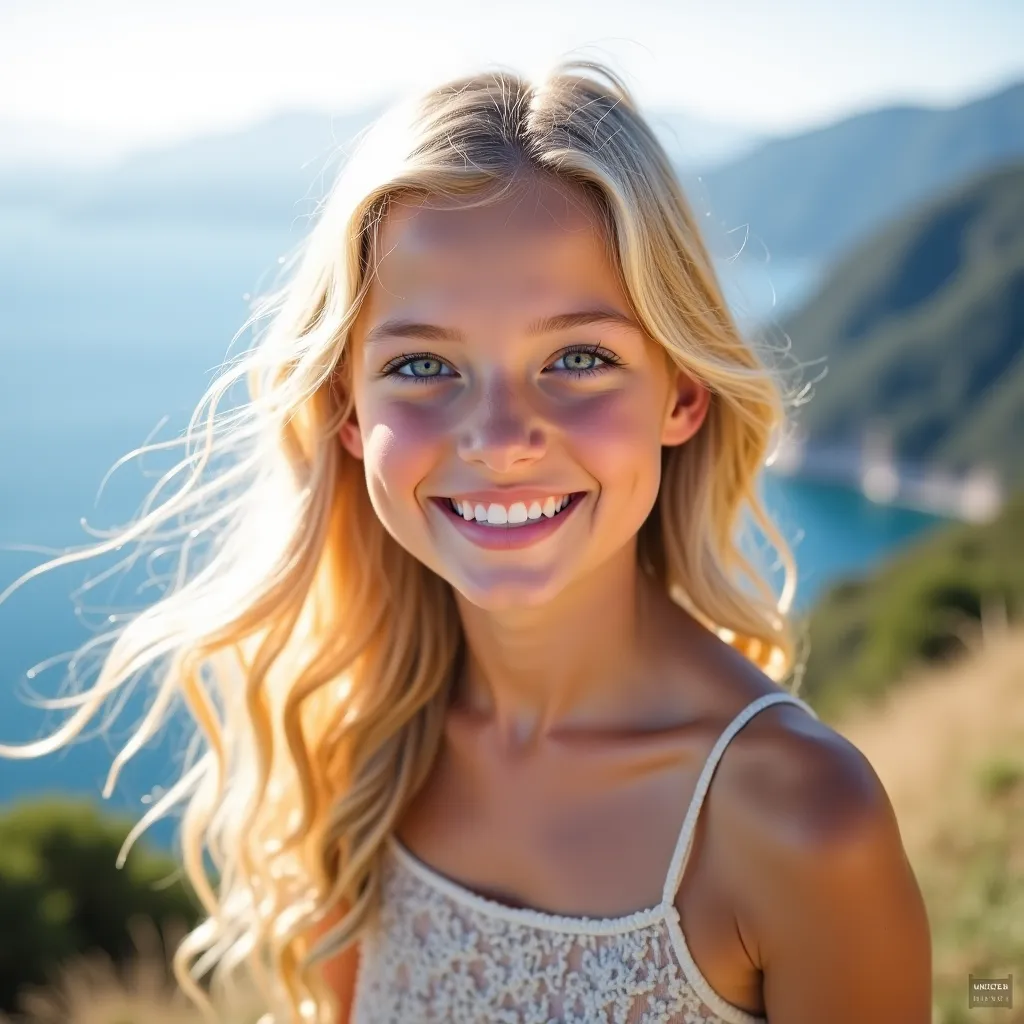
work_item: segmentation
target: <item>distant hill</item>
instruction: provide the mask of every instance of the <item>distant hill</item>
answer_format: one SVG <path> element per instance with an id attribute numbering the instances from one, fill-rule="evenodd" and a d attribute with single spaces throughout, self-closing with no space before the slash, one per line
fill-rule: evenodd
<path id="1" fill-rule="evenodd" d="M 0 167 L 0 205 L 39 206 L 81 216 L 132 219 L 192 219 L 210 222 L 243 222 L 257 224 L 287 224 L 296 213 L 307 213 L 325 189 L 316 180 L 337 145 L 349 142 L 380 112 L 377 107 L 334 117 L 312 112 L 287 112 L 235 132 L 206 136 L 168 147 L 140 151 L 110 165 L 93 169 L 69 166 L 56 162 L 35 165 L 27 173 L 19 163 Z"/>
<path id="2" fill-rule="evenodd" d="M 332 115 L 308 111 L 285 112 L 238 131 L 201 137 L 177 145 L 144 150 L 100 167 L 79 157 L 88 150 L 87 139 L 61 139 L 50 129 L 0 122 L 0 206 L 41 207 L 87 217 L 129 219 L 191 219 L 209 222 L 288 226 L 291 218 L 311 213 L 317 200 L 325 194 L 347 146 L 378 116 L 383 105 Z M 764 142 L 765 137 L 742 127 L 710 122 L 671 110 L 652 111 L 651 124 L 678 165 L 697 169 L 734 157 Z"/>
<path id="3" fill-rule="evenodd" d="M 816 258 L 828 260 L 910 208 L 975 175 L 1024 158 L 1024 82 L 957 108 L 889 107 L 852 117 L 822 129 L 768 142 L 751 153 L 707 173 L 702 182 L 714 218 L 729 227 L 747 224 L 775 258 Z"/>
<path id="4" fill-rule="evenodd" d="M 814 385 L 814 396 L 800 411 L 800 421 L 814 441 L 856 444 L 863 426 L 872 421 L 891 431 L 896 455 L 915 461 L 929 461 L 958 470 L 983 461 L 998 468 L 1012 485 L 1024 486 L 1024 167 L 1023 163 L 979 178 L 930 203 L 861 244 L 835 265 L 809 303 L 782 325 L 792 340 L 794 354 L 802 361 L 827 357 L 825 377 Z M 821 365 L 805 368 L 805 380 L 820 376 Z"/>

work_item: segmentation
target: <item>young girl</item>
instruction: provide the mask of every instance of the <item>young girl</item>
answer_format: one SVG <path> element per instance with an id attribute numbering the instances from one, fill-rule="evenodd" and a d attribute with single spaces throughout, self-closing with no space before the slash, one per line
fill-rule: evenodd
<path id="1" fill-rule="evenodd" d="M 183 863 L 209 915 L 176 954 L 179 982 L 216 1019 L 201 978 L 222 995 L 240 965 L 261 984 L 273 1021 L 752 1024 L 924 1024 L 931 1019 L 928 922 L 887 796 L 865 758 L 792 693 L 798 661 L 788 612 L 795 587 L 792 558 L 758 499 L 759 475 L 786 414 L 776 377 L 738 333 L 670 163 L 624 87 L 601 66 L 569 63 L 538 85 L 497 71 L 447 83 L 381 121 L 344 168 L 287 284 L 260 312 L 275 315 L 259 344 L 211 387 L 202 447 L 185 458 L 186 486 L 94 553 L 140 539 L 180 518 L 187 537 L 179 585 L 120 632 L 93 690 L 54 738 L 5 754 L 39 754 L 65 744 L 140 667 L 167 659 L 155 704 L 114 765 L 108 784 L 181 697 L 202 737 L 180 780 L 139 827 L 184 800 Z M 779 597 L 741 542 L 756 525 L 788 572 Z M 218 419 L 216 401 L 244 374 L 251 399 Z M 200 566 L 188 567 L 189 547 L 202 536 L 212 541 Z M 225 452 L 233 455 L 205 482 L 201 473 Z"/>

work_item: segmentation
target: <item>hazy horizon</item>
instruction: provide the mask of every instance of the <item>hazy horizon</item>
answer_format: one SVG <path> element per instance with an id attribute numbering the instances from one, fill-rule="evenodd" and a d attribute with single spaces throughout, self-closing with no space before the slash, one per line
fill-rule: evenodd
<path id="1" fill-rule="evenodd" d="M 562 55 L 604 59 L 624 77 L 643 105 L 760 135 L 793 134 L 889 104 L 955 107 L 1024 79 L 1024 4 L 1003 0 L 951 3 L 939 19 L 928 0 L 867 0 L 856 8 L 808 9 L 802 0 L 781 0 L 768 9 L 754 0 L 726 0 L 712 7 L 632 0 L 627 10 L 609 0 L 565 0 L 557 5 L 525 0 L 511 14 L 498 4 L 466 6 L 443 0 L 426 7 L 409 0 L 347 12 L 324 0 L 296 0 L 286 12 L 265 0 L 248 0 L 244 7 L 229 0 L 184 0 L 169 8 L 144 7 L 124 0 L 8 0 L 0 9 L 0 122 L 58 131 L 114 155 L 245 128 L 280 113 L 301 110 L 340 113 L 381 104 L 396 94 L 448 75 L 498 63 L 534 74 Z"/>

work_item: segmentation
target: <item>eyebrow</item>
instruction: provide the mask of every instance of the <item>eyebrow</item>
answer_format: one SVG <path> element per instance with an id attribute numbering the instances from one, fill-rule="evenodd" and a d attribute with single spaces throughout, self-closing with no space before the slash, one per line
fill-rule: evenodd
<path id="1" fill-rule="evenodd" d="M 527 334 L 534 335 L 552 333 L 597 323 L 607 323 L 639 329 L 639 324 L 631 317 L 614 309 L 593 309 L 560 314 L 535 320 L 527 328 Z M 387 338 L 417 338 L 429 341 L 464 341 L 464 335 L 456 329 L 400 318 L 392 318 L 382 322 L 370 330 L 365 339 L 365 344 L 369 345 Z"/>

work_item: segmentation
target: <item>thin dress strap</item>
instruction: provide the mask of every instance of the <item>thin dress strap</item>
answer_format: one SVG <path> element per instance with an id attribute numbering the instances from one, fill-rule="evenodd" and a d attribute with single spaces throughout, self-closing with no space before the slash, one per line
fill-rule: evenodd
<path id="1" fill-rule="evenodd" d="M 692 843 L 697 819 L 712 777 L 727 746 L 733 737 L 748 721 L 765 708 L 780 703 L 791 703 L 803 708 L 814 717 L 819 717 L 804 700 L 789 693 L 780 692 L 767 694 L 753 701 L 740 711 L 723 731 L 709 755 L 699 778 L 680 832 L 663 889 L 663 905 L 668 906 L 672 905 L 681 882 Z"/>

